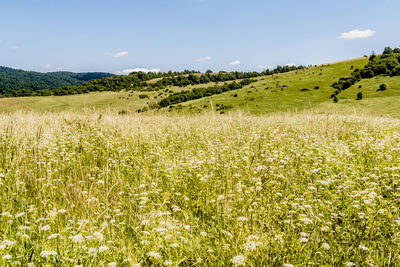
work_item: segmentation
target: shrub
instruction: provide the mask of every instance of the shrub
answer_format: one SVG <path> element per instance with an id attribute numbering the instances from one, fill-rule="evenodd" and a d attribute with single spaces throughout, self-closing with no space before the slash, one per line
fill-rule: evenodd
<path id="1" fill-rule="evenodd" d="M 387 85 L 386 84 L 382 84 L 378 87 L 380 88 L 376 90 L 378 91 L 385 91 L 387 89 Z"/>
<path id="2" fill-rule="evenodd" d="M 317 90 L 321 88 L 319 86 L 315 86 L 314 89 Z"/>
<path id="3" fill-rule="evenodd" d="M 361 100 L 363 97 L 363 96 L 362 92 L 358 92 L 357 96 L 357 100 Z"/>
<path id="4" fill-rule="evenodd" d="M 310 91 L 310 90 L 306 88 L 302 88 L 301 90 L 300 88 L 300 91 L 305 92 L 306 91 Z"/>
<path id="5" fill-rule="evenodd" d="M 336 96 L 333 98 L 333 102 L 336 103 L 338 102 L 338 98 Z"/>
<path id="6" fill-rule="evenodd" d="M 139 97 L 141 99 L 149 98 L 149 96 L 145 94 L 140 94 Z"/>

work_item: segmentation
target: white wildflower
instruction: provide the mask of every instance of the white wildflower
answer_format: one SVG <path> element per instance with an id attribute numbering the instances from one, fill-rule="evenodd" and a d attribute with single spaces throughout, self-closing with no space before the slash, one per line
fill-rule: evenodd
<path id="1" fill-rule="evenodd" d="M 49 240 L 57 238 L 59 235 L 60 234 L 57 233 L 53 234 L 49 236 L 48 237 Z"/>
<path id="2" fill-rule="evenodd" d="M 8 255 L 4 255 L 2 258 L 5 260 L 9 260 L 12 259 L 12 255 L 6 254 Z"/>
<path id="3" fill-rule="evenodd" d="M 329 250 L 330 249 L 330 245 L 327 243 L 323 243 L 321 247 L 326 250 Z"/>
<path id="4" fill-rule="evenodd" d="M 101 242 L 102 242 L 104 238 L 102 233 L 95 231 L 97 232 L 93 232 L 95 233 L 93 234 L 98 241 Z"/>
<path id="5" fill-rule="evenodd" d="M 104 252 L 110 249 L 109 248 L 108 246 L 100 246 L 98 250 L 100 253 Z"/>
<path id="6" fill-rule="evenodd" d="M 308 224 L 312 223 L 312 220 L 311 219 L 304 217 L 306 218 L 300 218 L 300 221 L 306 224 Z"/>
<path id="7" fill-rule="evenodd" d="M 78 234 L 74 236 L 71 237 L 72 241 L 75 243 L 82 243 L 84 242 L 84 238 L 81 233 L 79 234 Z"/>
<path id="8" fill-rule="evenodd" d="M 17 218 L 21 217 L 25 215 L 25 212 L 21 212 L 21 213 L 15 215 L 15 218 Z"/>
<path id="9" fill-rule="evenodd" d="M 96 254 L 97 253 L 97 249 L 92 247 L 91 246 L 88 250 L 88 254 L 92 256 Z"/>
<path id="10" fill-rule="evenodd" d="M 243 222 L 248 221 L 248 218 L 241 216 L 242 217 L 238 217 L 237 219 L 239 222 Z"/>
<path id="11" fill-rule="evenodd" d="M 46 225 L 42 227 L 39 229 L 42 231 L 49 231 L 50 230 L 50 226 L 48 225 Z"/>
<path id="12" fill-rule="evenodd" d="M 41 257 L 45 257 L 46 258 L 50 256 L 55 256 L 59 254 L 57 252 L 53 250 L 50 250 L 48 251 L 45 250 L 41 252 L 40 255 Z"/>
<path id="13" fill-rule="evenodd" d="M 232 261 L 231 259 L 233 265 L 236 266 L 245 266 L 246 259 L 245 257 L 241 255 L 238 255 L 234 257 L 233 256 Z"/>
<path id="14" fill-rule="evenodd" d="M 149 252 L 148 251 L 147 256 L 151 257 L 156 260 L 161 259 L 161 255 L 159 253 L 155 252 Z"/>

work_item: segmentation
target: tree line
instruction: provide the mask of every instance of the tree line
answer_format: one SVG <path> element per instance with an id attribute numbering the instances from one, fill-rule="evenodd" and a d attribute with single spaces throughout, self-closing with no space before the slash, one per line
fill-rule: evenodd
<path id="1" fill-rule="evenodd" d="M 349 88 L 353 85 L 358 82 L 362 79 L 366 79 L 381 75 L 388 76 L 400 76 L 400 48 L 393 49 L 390 47 L 386 47 L 381 55 L 376 55 L 374 53 L 370 56 L 367 64 L 361 69 L 355 68 L 350 77 L 342 77 L 336 82 L 331 85 L 336 91 L 331 95 L 331 99 L 332 98 L 336 97 L 341 91 Z"/>
<path id="2" fill-rule="evenodd" d="M 215 86 L 202 88 L 195 88 L 189 91 L 184 91 L 173 94 L 159 101 L 156 107 L 160 108 L 184 102 L 197 99 L 222 93 L 243 88 L 243 87 L 252 83 L 256 81 L 251 79 L 245 79 L 239 82 L 234 82 L 227 84 L 219 86 Z"/>
<path id="3" fill-rule="evenodd" d="M 65 86 L 72 86 L 81 85 L 90 80 L 112 76 L 112 74 L 108 73 L 93 72 L 89 73 L 56 72 L 44 73 L 20 70 L 0 66 L 0 95 L 12 95 L 13 92 L 20 91 L 17 95 L 26 94 L 41 90 L 53 90 Z"/>
<path id="4" fill-rule="evenodd" d="M 165 88 L 169 86 L 173 86 L 184 87 L 189 85 L 206 84 L 212 82 L 216 83 L 243 79 L 247 79 L 297 70 L 305 68 L 304 66 L 279 66 L 272 70 L 268 69 L 262 72 L 227 72 L 221 71 L 215 74 L 210 70 L 203 74 L 198 71 L 190 70 L 186 70 L 182 72 L 164 72 L 155 73 L 133 72 L 128 75 L 115 75 L 98 79 L 88 80 L 82 84 L 76 83 L 62 85 L 57 87 L 53 86 L 43 86 L 27 87 L 21 86 L 22 88 L 18 90 L 0 91 L 0 97 L 40 96 L 46 96 L 55 95 L 55 96 L 80 94 L 92 92 L 113 91 L 157 91 Z M 91 76 L 87 73 L 86 76 L 82 74 L 80 79 L 87 79 Z M 153 82 L 154 79 L 161 79 Z"/>

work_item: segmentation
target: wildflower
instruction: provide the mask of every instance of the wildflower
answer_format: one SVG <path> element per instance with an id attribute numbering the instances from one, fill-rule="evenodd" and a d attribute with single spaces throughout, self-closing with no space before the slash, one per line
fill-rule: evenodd
<path id="1" fill-rule="evenodd" d="M 90 247 L 88 250 L 88 254 L 92 256 L 96 254 L 97 250 L 96 248 Z"/>
<path id="2" fill-rule="evenodd" d="M 177 205 L 172 205 L 171 207 L 173 211 L 173 212 L 177 212 L 181 211 L 181 207 L 180 209 Z"/>
<path id="3" fill-rule="evenodd" d="M 110 262 L 108 265 L 108 267 L 115 267 L 118 265 L 114 262 Z"/>
<path id="4" fill-rule="evenodd" d="M 39 229 L 42 231 L 49 231 L 50 230 L 50 226 L 48 225 L 46 225 L 42 227 Z"/>
<path id="5" fill-rule="evenodd" d="M 102 242 L 104 238 L 103 239 L 103 234 L 99 232 L 95 231 L 97 232 L 93 232 L 95 233 L 93 234 L 95 237 L 99 242 Z"/>
<path id="6" fill-rule="evenodd" d="M 306 224 L 308 224 L 312 223 L 312 220 L 311 219 L 304 217 L 306 218 L 300 218 L 300 221 Z"/>
<path id="7" fill-rule="evenodd" d="M 164 261 L 164 263 L 162 263 L 166 266 L 169 266 L 173 264 L 173 262 L 171 261 Z"/>
<path id="8" fill-rule="evenodd" d="M 244 249 L 247 251 L 254 251 L 258 248 L 257 247 L 262 245 L 262 243 L 261 242 L 251 241 L 247 241 L 244 245 Z"/>
<path id="9" fill-rule="evenodd" d="M 248 218 L 241 216 L 242 217 L 238 217 L 237 220 L 240 222 L 244 222 L 248 220 Z"/>
<path id="10" fill-rule="evenodd" d="M 346 262 L 346 266 L 351 267 L 356 265 L 352 262 Z"/>
<path id="11" fill-rule="evenodd" d="M 329 250 L 330 249 L 330 245 L 327 243 L 323 243 L 321 247 L 326 250 Z"/>
<path id="12" fill-rule="evenodd" d="M 174 243 L 170 245 L 170 247 L 175 248 L 179 247 L 179 244 L 178 243 Z"/>
<path id="13" fill-rule="evenodd" d="M 18 218 L 25 215 L 25 212 L 21 212 L 21 213 L 15 215 L 15 218 Z"/>
<path id="14" fill-rule="evenodd" d="M 109 248 L 108 246 L 100 246 L 98 250 L 100 253 L 104 252 L 110 249 Z"/>
<path id="15" fill-rule="evenodd" d="M 148 251 L 147 256 L 154 258 L 156 260 L 161 259 L 161 255 L 159 253 L 155 252 L 149 252 Z"/>
<path id="16" fill-rule="evenodd" d="M 48 237 L 49 240 L 57 238 L 59 235 L 60 234 L 56 233 L 51 235 Z"/>
<path id="17" fill-rule="evenodd" d="M 8 255 L 4 255 L 2 258 L 5 260 L 9 260 L 12 259 L 12 255 L 6 254 Z"/>
<path id="18" fill-rule="evenodd" d="M 27 264 L 27 267 L 35 267 L 35 264 L 31 262 Z"/>
<path id="19" fill-rule="evenodd" d="M 369 248 L 365 246 L 361 245 L 359 245 L 359 249 L 366 251 L 369 251 Z"/>
<path id="20" fill-rule="evenodd" d="M 205 232 L 200 232 L 200 234 L 202 237 L 206 237 L 207 235 L 207 233 Z"/>
<path id="21" fill-rule="evenodd" d="M 50 256 L 55 256 L 59 254 L 57 252 L 53 250 L 50 250 L 48 251 L 45 250 L 41 252 L 40 255 L 41 257 L 45 257 L 46 258 Z"/>
<path id="22" fill-rule="evenodd" d="M 232 258 L 232 264 L 235 266 L 244 266 L 245 264 L 246 259 L 245 257 L 241 255 L 238 255 Z"/>
<path id="23" fill-rule="evenodd" d="M 288 264 L 283 264 L 283 267 L 296 267 L 292 264 L 286 263 Z"/>
<path id="24" fill-rule="evenodd" d="M 83 238 L 82 234 L 78 234 L 76 235 L 71 237 L 72 241 L 75 243 L 83 243 L 84 241 L 84 236 Z"/>

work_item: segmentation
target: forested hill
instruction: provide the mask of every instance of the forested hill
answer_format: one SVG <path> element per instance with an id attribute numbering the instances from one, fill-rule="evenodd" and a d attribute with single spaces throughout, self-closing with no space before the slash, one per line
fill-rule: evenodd
<path id="1" fill-rule="evenodd" d="M 65 72 L 65 71 L 45 73 L 30 71 L 19 70 L 6 67 L 0 66 L 0 94 L 7 94 L 16 91 L 34 91 L 46 89 L 50 90 L 65 86 L 72 86 L 81 85 L 90 80 L 113 76 L 113 74 L 96 72 L 90 73 L 81 73 Z"/>

